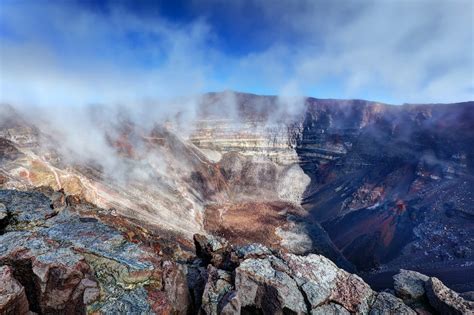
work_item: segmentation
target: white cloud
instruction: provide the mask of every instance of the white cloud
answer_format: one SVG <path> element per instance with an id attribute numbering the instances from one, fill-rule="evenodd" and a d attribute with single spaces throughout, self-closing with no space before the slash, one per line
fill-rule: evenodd
<path id="1" fill-rule="evenodd" d="M 254 31 L 261 39 L 272 38 L 267 46 L 246 55 L 230 54 L 216 48 L 215 41 L 219 34 L 217 27 L 204 17 L 187 23 L 171 23 L 158 17 L 142 19 L 115 6 L 109 14 L 100 14 L 70 5 L 4 4 L 0 14 L 1 21 L 12 28 L 17 39 L 3 38 L 0 43 L 0 98 L 2 102 L 43 104 L 126 103 L 193 94 L 211 90 L 232 89 L 252 92 L 267 91 L 284 94 L 290 85 L 292 90 L 304 93 L 321 92 L 317 97 L 352 98 L 375 98 L 380 95 L 386 95 L 382 101 L 405 102 L 454 102 L 474 99 L 474 2 L 468 0 L 434 1 L 360 1 L 356 2 L 336 1 L 268 1 L 258 0 L 234 3 L 211 0 L 204 3 L 195 2 L 195 9 L 209 10 L 218 5 L 228 11 L 221 13 L 231 17 L 235 12 L 234 23 L 250 23 L 246 19 L 261 18 L 266 27 Z M 260 16 L 247 12 L 249 4 Z M 330 85 L 330 91 L 319 88 Z"/>

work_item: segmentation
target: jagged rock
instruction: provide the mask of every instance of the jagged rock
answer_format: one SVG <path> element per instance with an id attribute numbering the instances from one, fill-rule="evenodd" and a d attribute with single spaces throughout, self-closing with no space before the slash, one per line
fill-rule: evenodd
<path id="1" fill-rule="evenodd" d="M 51 207 L 56 210 L 59 211 L 63 209 L 66 205 L 66 197 L 63 190 L 58 190 L 60 191 L 53 192 L 51 196 L 50 195 L 51 203 Z"/>
<path id="2" fill-rule="evenodd" d="M 225 315 L 237 315 L 241 314 L 241 303 L 238 295 L 236 291 L 230 291 L 224 296 L 219 304 L 220 313 L 218 314 Z"/>
<path id="3" fill-rule="evenodd" d="M 266 246 L 256 243 L 252 243 L 254 244 L 243 245 L 245 246 L 240 246 L 235 249 L 235 252 L 237 256 L 240 260 L 244 260 L 250 258 L 264 258 L 264 257 L 272 255 L 272 253 L 270 249 L 269 250 Z"/>
<path id="4" fill-rule="evenodd" d="M 313 315 L 330 315 L 328 314 L 335 315 L 348 315 L 351 313 L 350 312 L 340 305 L 333 303 L 329 303 L 320 306 L 312 310 L 310 314 Z"/>
<path id="5" fill-rule="evenodd" d="M 239 267 L 235 270 L 235 287 L 239 296 L 242 308 L 250 307 L 254 309 L 261 309 L 264 313 L 275 314 L 283 314 L 286 310 L 300 314 L 306 313 L 307 309 L 304 298 L 300 291 L 296 282 L 285 272 L 275 269 L 272 265 L 270 258 L 266 259 L 248 259 L 242 262 Z M 275 257 L 270 257 L 275 260 L 280 260 Z"/>
<path id="6" fill-rule="evenodd" d="M 286 254 L 283 257 L 299 285 L 307 297 L 312 309 L 315 308 L 329 300 L 338 303 L 351 312 L 367 312 L 369 308 L 369 303 L 373 293 L 371 289 L 362 279 L 339 268 L 332 262 L 328 259 L 322 256 L 313 254 L 305 256 L 299 256 L 291 254 Z"/>
<path id="7" fill-rule="evenodd" d="M 41 225 L 24 225 L 24 230 L 7 232 L 0 236 L 0 266 L 6 264 L 11 267 L 17 280 L 23 285 L 32 311 L 44 313 L 147 313 L 186 313 L 190 302 L 185 298 L 188 291 L 184 267 L 176 263 L 162 264 L 160 259 L 154 252 L 146 251 L 137 245 L 127 241 L 120 232 L 92 217 L 83 218 L 77 215 L 71 207 L 64 209 L 52 217 L 45 217 L 43 212 L 50 210 L 51 200 L 41 193 L 24 192 L 20 194 L 9 192 L 2 195 L 8 209 L 22 209 L 27 212 L 38 211 L 34 215 L 40 217 Z"/>
<path id="8" fill-rule="evenodd" d="M 40 311 L 44 313 L 57 312 L 81 312 L 85 311 L 83 295 L 86 288 L 98 287 L 94 283 L 92 271 L 83 257 L 73 252 L 68 248 L 60 248 L 58 244 L 37 236 L 29 232 L 12 232 L 0 236 L 0 265 L 5 264 L 10 265 L 19 282 L 24 285 L 29 299 L 35 301 L 35 305 L 31 305 L 33 311 Z M 83 282 L 84 278 L 89 280 Z"/>
<path id="9" fill-rule="evenodd" d="M 13 271 L 10 267 L 6 266 L 0 266 L 0 314 L 11 315 L 23 315 L 29 313 L 29 304 L 26 296 L 24 287 L 13 277 Z"/>
<path id="10" fill-rule="evenodd" d="M 193 237 L 196 249 L 196 255 L 202 259 L 205 264 L 211 264 L 216 267 L 221 269 L 230 270 L 234 269 L 237 263 L 237 259 L 233 254 L 232 248 L 226 240 L 222 238 L 210 235 L 195 234 Z"/>
<path id="11" fill-rule="evenodd" d="M 202 309 L 205 314 L 218 314 L 223 311 L 229 314 L 260 312 L 272 314 L 283 314 L 289 312 L 299 314 L 347 314 L 352 313 L 371 314 L 415 314 L 404 302 L 389 293 L 376 294 L 362 279 L 339 268 L 327 258 L 314 254 L 303 256 L 285 253 L 274 253 L 264 246 L 257 244 L 253 244 L 232 248 L 222 241 L 210 240 L 204 237 L 200 240 L 201 248 L 208 249 L 209 254 L 212 258 L 212 248 L 217 251 L 226 248 L 239 259 L 240 264 L 235 270 L 235 281 L 233 287 L 230 275 L 227 271 L 217 269 L 211 262 L 207 269 L 208 278 L 202 300 Z M 218 265 L 222 260 L 216 260 Z"/>
<path id="12" fill-rule="evenodd" d="M 232 277 L 231 273 L 226 271 L 217 269 L 211 265 L 209 265 L 207 271 L 208 277 L 202 297 L 202 310 L 204 314 L 211 315 L 215 315 L 220 314 L 219 309 L 219 305 L 223 298 L 226 294 L 234 289 L 232 282 Z M 225 307 L 227 303 L 231 303 L 231 301 L 223 301 L 222 303 Z M 228 305 L 226 309 L 231 309 Z"/>
<path id="13" fill-rule="evenodd" d="M 162 263 L 163 275 L 163 289 L 167 296 L 168 300 L 173 308 L 174 312 L 178 314 L 187 314 L 189 308 L 191 304 L 191 298 L 189 294 L 187 281 L 184 268 L 182 265 L 170 261 L 166 261 Z"/>
<path id="14" fill-rule="evenodd" d="M 79 195 L 68 195 L 66 198 L 66 205 L 71 206 L 73 206 L 81 204 L 83 201 L 81 196 Z"/>
<path id="15" fill-rule="evenodd" d="M 443 314 L 474 314 L 474 302 L 471 302 L 464 299 L 455 292 L 444 285 L 438 278 L 432 277 L 425 283 L 426 294 L 430 304 L 434 307 L 434 309 Z"/>
<path id="16" fill-rule="evenodd" d="M 58 212 L 50 207 L 50 199 L 42 193 L 34 191 L 29 192 L 13 190 L 0 190 L 0 202 L 4 204 L 6 209 L 11 217 L 14 224 L 11 223 L 7 230 L 27 229 L 43 223 L 48 219 L 56 215 Z"/>
<path id="17" fill-rule="evenodd" d="M 380 292 L 382 293 L 377 294 L 375 301 L 371 306 L 370 315 L 396 315 L 400 314 L 407 315 L 416 315 L 417 313 L 405 304 L 404 304 L 402 300 L 396 297 L 389 293 L 385 292 Z"/>
<path id="18" fill-rule="evenodd" d="M 422 299 L 425 293 L 425 282 L 429 280 L 429 277 L 418 272 L 401 269 L 399 273 L 393 277 L 394 281 L 394 288 L 396 295 L 404 300 L 413 302 Z"/>

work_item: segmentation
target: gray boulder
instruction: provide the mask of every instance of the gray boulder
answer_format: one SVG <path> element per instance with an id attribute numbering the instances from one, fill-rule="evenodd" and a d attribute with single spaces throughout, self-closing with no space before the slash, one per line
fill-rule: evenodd
<path id="1" fill-rule="evenodd" d="M 429 277 L 420 273 L 413 271 L 401 269 L 399 273 L 393 277 L 394 281 L 394 288 L 396 295 L 404 300 L 412 301 L 416 301 L 422 299 L 425 294 L 425 282 L 429 280 Z"/>
<path id="2" fill-rule="evenodd" d="M 417 313 L 409 307 L 400 299 L 387 292 L 382 292 L 376 295 L 378 296 L 372 306 L 369 314 L 372 315 L 416 315 Z"/>
<path id="3" fill-rule="evenodd" d="M 454 291 L 445 286 L 438 278 L 432 277 L 427 281 L 425 285 L 426 293 L 429 302 L 433 308 L 442 314 L 474 314 L 474 302 L 467 301 Z"/>

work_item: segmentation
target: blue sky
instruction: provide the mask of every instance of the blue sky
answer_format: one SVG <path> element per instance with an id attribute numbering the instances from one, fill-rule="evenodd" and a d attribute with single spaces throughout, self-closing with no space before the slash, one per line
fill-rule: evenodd
<path id="1" fill-rule="evenodd" d="M 260 94 L 305 95 L 323 98 L 360 98 L 398 104 L 408 102 L 454 102 L 474 99 L 474 2 L 469 0 L 334 1 L 250 0 L 234 1 L 214 0 L 192 1 L 18 1 L 2 0 L 0 4 L 0 101 L 12 103 L 65 104 L 134 102 L 229 89 Z"/>

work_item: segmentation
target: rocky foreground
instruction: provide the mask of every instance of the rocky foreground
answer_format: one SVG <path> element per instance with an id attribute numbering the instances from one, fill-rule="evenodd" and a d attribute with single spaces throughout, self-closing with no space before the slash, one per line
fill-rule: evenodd
<path id="1" fill-rule="evenodd" d="M 394 289 L 389 292 L 376 292 L 360 278 L 339 268 L 324 256 L 313 254 L 304 256 L 273 250 L 258 244 L 234 246 L 221 238 L 196 234 L 194 238 L 195 250 L 188 249 L 184 243 L 171 244 L 157 237 L 152 238 L 143 230 L 105 210 L 98 208 L 72 195 L 67 196 L 62 192 L 46 189 L 34 191 L 0 190 L 0 314 L 82 314 L 86 313 L 113 314 L 345 314 L 353 313 L 362 314 L 473 314 L 474 303 L 465 299 L 436 279 L 415 272 L 402 270 L 394 278 Z"/>

